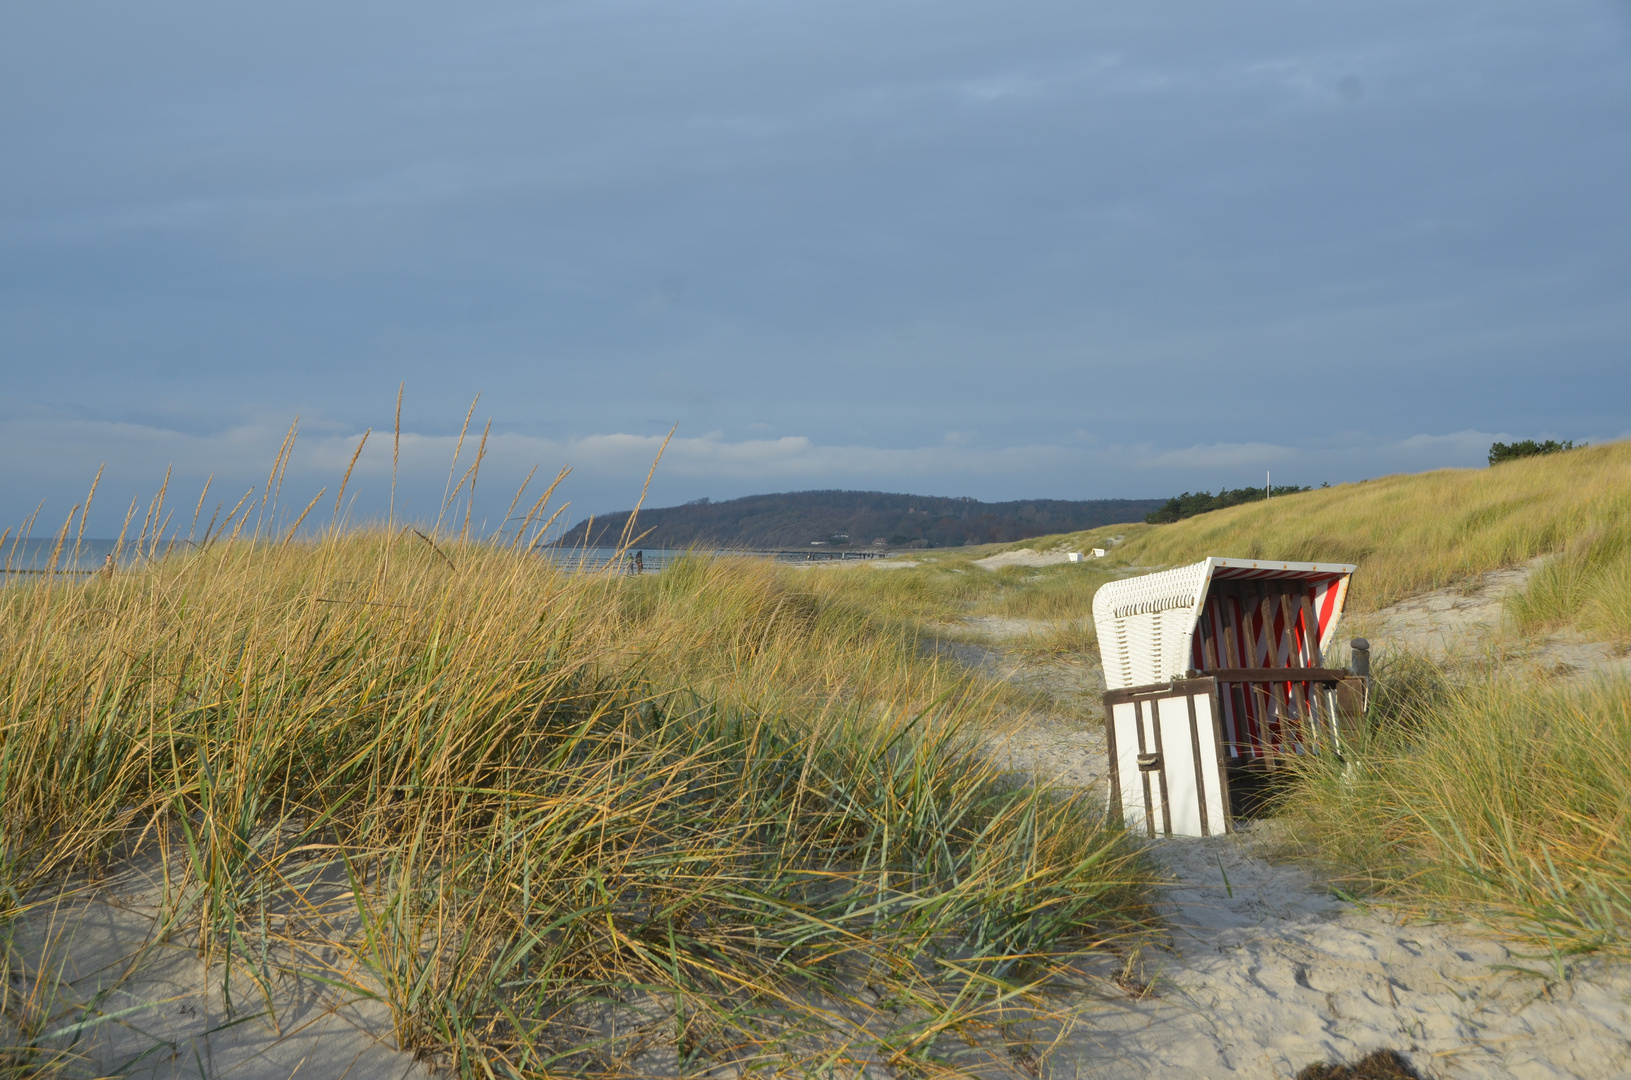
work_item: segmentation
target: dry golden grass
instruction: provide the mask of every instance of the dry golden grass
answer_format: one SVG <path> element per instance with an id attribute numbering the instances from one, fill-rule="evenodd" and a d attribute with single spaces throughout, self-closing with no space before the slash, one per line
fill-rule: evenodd
<path id="1" fill-rule="evenodd" d="M 1631 638 L 1631 443 L 1616 443 L 1502 464 L 1495 468 L 1390 476 L 1218 511 L 1168 525 L 1126 524 L 984 548 L 935 550 L 916 568 L 878 572 L 861 566 L 825 575 L 812 589 L 862 607 L 870 618 L 905 626 L 953 626 L 967 616 L 994 615 L 1053 624 L 1068 635 L 1088 617 L 1096 588 L 1114 576 L 1194 562 L 1207 556 L 1358 563 L 1348 609 L 1359 614 L 1543 554 L 1554 555 L 1511 609 L 1520 630 L 1567 626 L 1620 639 Z M 1108 547 L 1108 559 L 1036 568 L 1008 567 L 994 573 L 973 566 L 974 559 L 1003 550 L 1087 550 Z"/>
<path id="2" fill-rule="evenodd" d="M 1540 567 L 1523 592 L 1509 603 L 1509 609 L 1519 629 L 1530 633 L 1569 626 L 1593 637 L 1624 641 L 1631 638 L 1631 529 L 1604 521 L 1575 537 Z"/>
<path id="3" fill-rule="evenodd" d="M 1573 687 L 1481 669 L 1448 670 L 1397 650 L 1379 662 L 1372 739 L 1339 759 L 1314 759 L 1280 806 L 1310 855 L 1334 866 L 1350 883 L 1442 915 L 1482 912 L 1558 951 L 1627 948 L 1631 907 L 1631 687 L 1622 679 Z M 1125 573 L 1188 563 L 1209 556 L 1357 563 L 1349 610 L 1362 612 L 1546 555 L 1526 589 L 1508 602 L 1518 633 L 1567 629 L 1600 639 L 1631 640 L 1631 443 L 1616 443 L 1478 469 L 1391 476 L 1214 512 L 1166 526 L 1126 525 L 1023 542 L 1009 547 L 1111 548 L 1110 568 Z M 1098 579 L 1080 577 L 1075 597 L 1062 593 L 1047 600 L 1088 610 Z M 966 610 L 998 603 L 997 582 L 985 581 L 983 594 L 961 598 Z"/>
<path id="4" fill-rule="evenodd" d="M 1310 855 L 1329 865 L 1355 889 L 1396 898 L 1418 911 L 1439 917 L 1490 916 L 1541 946 L 1560 967 L 1571 953 L 1600 950 L 1631 952 L 1631 701 L 1631 683 L 1621 680 L 1562 687 L 1494 674 L 1458 682 L 1420 658 L 1396 655 L 1379 667 L 1370 739 L 1341 759 L 1307 760 L 1301 783 L 1288 794 L 1283 811 Z"/>
<path id="5" fill-rule="evenodd" d="M 1212 512 L 1169 525 L 1123 525 L 1070 536 L 1027 541 L 1028 545 L 1065 543 L 1077 548 L 1106 545 L 1113 534 L 1126 537 L 1111 553 L 1110 563 L 1156 568 L 1193 562 L 1208 556 L 1357 563 L 1349 610 L 1366 612 L 1492 569 L 1516 565 L 1537 555 L 1578 550 L 1586 561 L 1602 558 L 1606 544 L 1624 574 L 1621 539 L 1631 534 L 1631 443 L 1614 443 L 1506 463 L 1496 467 L 1389 476 Z"/>
<path id="6" fill-rule="evenodd" d="M 1150 870 L 1091 800 L 1019 785 L 995 771 L 979 747 L 982 688 L 925 658 L 910 630 L 809 585 L 822 579 L 758 561 L 691 558 L 647 577 L 568 573 L 512 545 L 366 529 L 292 541 L 231 539 L 145 562 L 109 578 L 39 579 L 0 590 L 0 882 L 7 926 L 72 881 L 136 857 L 163 863 L 165 930 L 270 992 L 276 966 L 310 971 L 320 944 L 337 946 L 390 1007 L 402 1046 L 443 1058 L 459 1075 L 633 1074 L 727 1063 L 803 1073 L 881 1063 L 917 1075 L 956 1069 L 963 1054 L 1026 1062 L 1022 1022 L 1048 1007 L 1039 989 L 1074 951 L 1118 947 L 1144 930 Z M 0 976 L 0 1007 L 18 1068 L 40 1067 L 54 1047 L 51 1012 Z"/>

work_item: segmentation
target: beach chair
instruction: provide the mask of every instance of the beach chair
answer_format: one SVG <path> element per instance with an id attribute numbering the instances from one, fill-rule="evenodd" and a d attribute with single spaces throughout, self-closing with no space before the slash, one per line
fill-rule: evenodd
<path id="1" fill-rule="evenodd" d="M 1353 672 L 1324 666 L 1324 653 L 1334 641 L 1354 565 L 1209 558 L 1191 566 L 1107 583 L 1095 595 L 1093 611 L 1106 678 L 1105 708 L 1112 799 L 1121 806 L 1130 826 L 1149 835 L 1208 836 L 1233 831 L 1233 818 L 1252 791 L 1289 756 L 1337 751 L 1352 728 Z"/>

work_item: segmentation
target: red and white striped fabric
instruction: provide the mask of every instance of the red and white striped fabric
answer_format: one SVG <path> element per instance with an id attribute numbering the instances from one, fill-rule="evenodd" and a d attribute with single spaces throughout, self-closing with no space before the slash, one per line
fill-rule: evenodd
<path id="1" fill-rule="evenodd" d="M 1201 673 L 1232 668 L 1322 668 L 1324 651 L 1334 640 L 1354 565 L 1209 558 L 1200 564 L 1106 584 L 1095 597 L 1094 610 L 1108 689 L 1150 684 L 1182 676 L 1186 668 Z M 1304 725 L 1318 720 L 1324 691 L 1306 681 L 1218 684 L 1226 754 L 1233 758 L 1302 752 L 1305 742 Z"/>
<path id="2" fill-rule="evenodd" d="M 1192 669 L 1200 672 L 1231 668 L 1291 668 L 1324 666 L 1323 652 L 1333 639 L 1348 580 L 1348 573 L 1222 566 L 1214 570 L 1191 644 Z M 1321 689 L 1306 682 L 1289 680 L 1283 683 L 1219 683 L 1219 700 L 1226 753 L 1233 758 L 1302 752 L 1306 745 L 1305 725 L 1314 721 L 1321 708 Z M 1223 582 L 1271 581 L 1294 585 L 1295 590 L 1258 596 L 1221 586 Z"/>
<path id="3" fill-rule="evenodd" d="M 1322 650 L 1328 647 L 1341 613 L 1349 578 L 1356 567 L 1344 563 L 1329 567 L 1325 572 L 1239 566 L 1228 560 L 1214 560 L 1220 564 L 1213 569 L 1210 581 L 1242 580 L 1299 579 L 1308 583 L 1320 630 L 1318 647 Z M 1299 564 L 1319 567 L 1322 564 Z"/>

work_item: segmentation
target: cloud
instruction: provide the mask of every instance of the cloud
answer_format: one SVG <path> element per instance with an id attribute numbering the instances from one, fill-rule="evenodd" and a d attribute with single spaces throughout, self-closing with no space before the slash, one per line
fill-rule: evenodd
<path id="1" fill-rule="evenodd" d="M 1296 456 L 1299 452 L 1296 448 L 1264 443 L 1216 443 L 1154 453 L 1142 461 L 1148 468 L 1181 470 L 1203 468 L 1218 469 L 1272 466 Z"/>
<path id="2" fill-rule="evenodd" d="M 1306 483 L 1481 461 L 1493 434 L 1582 439 L 1631 424 L 1630 201 L 1630 71 L 1618 8 L 1449 0 L 1440 5 L 1177 4 L 971 3 L 676 4 L 423 6 L 294 4 L 109 11 L 89 23 L 67 5 L 12 5 L 0 19 L 0 82 L 11 167 L 0 171 L 0 355 L 10 361 L 0 406 L 1 512 L 78 498 L 103 460 L 105 490 L 150 493 L 170 461 L 187 483 L 262 484 L 291 414 L 306 416 L 289 477 L 308 490 L 335 483 L 367 423 L 377 428 L 352 483 L 367 507 L 390 485 L 389 393 L 406 378 L 411 412 L 401 447 L 398 506 L 438 504 L 463 404 L 479 388 L 495 417 L 481 490 L 571 461 L 571 496 L 585 507 L 624 507 L 643 484 L 660 433 L 681 420 L 652 497 L 681 500 L 802 486 L 868 486 L 987 497 L 1149 495 L 1275 480 Z"/>
<path id="3" fill-rule="evenodd" d="M 665 476 L 772 484 L 815 482 L 821 486 L 854 486 L 879 477 L 932 479 L 944 475 L 1011 476 L 1030 470 L 1050 470 L 1080 459 L 1079 453 L 1062 446 L 1034 445 L 982 448 L 953 444 L 901 448 L 864 445 L 825 445 L 804 436 L 731 440 L 716 432 L 694 437 L 674 437 L 663 451 L 664 436 L 608 432 L 569 439 L 553 439 L 508 433 L 489 439 L 488 458 L 514 467 L 523 462 L 561 462 L 587 473 L 610 476 L 641 476 L 663 452 L 658 470 Z M 456 441 L 452 436 L 403 435 L 403 462 L 416 470 L 450 460 Z M 313 452 L 328 464 L 343 463 L 342 450 L 349 456 L 344 439 L 332 439 Z M 370 445 L 366 472 L 378 476 L 389 463 L 388 446 Z M 466 439 L 465 457 L 474 453 L 474 439 Z"/>
<path id="4" fill-rule="evenodd" d="M 673 437 L 662 454 L 653 488 L 653 506 L 702 496 L 725 498 L 757 492 L 834 487 L 971 495 L 987 499 L 1027 497 L 1161 497 L 1173 492 L 1259 483 L 1266 468 L 1277 482 L 1313 485 L 1404 471 L 1481 466 L 1490 443 L 1517 437 L 1505 432 L 1463 431 L 1387 437 L 1361 431 L 1335 434 L 1315 445 L 1254 442 L 1196 444 L 1185 448 L 1092 441 L 1079 432 L 1067 443 L 1025 443 L 991 446 L 949 440 L 906 446 L 824 442 L 806 435 L 734 439 L 719 431 Z M 122 422 L 33 416 L 0 420 L 0 456 L 25 464 L 33 489 L 9 490 L 1 510 L 16 521 L 45 493 L 66 510 L 69 494 L 78 499 L 100 463 L 108 463 L 99 500 L 120 505 L 149 497 L 173 463 L 172 500 L 214 474 L 211 501 L 263 486 L 286 429 L 268 424 L 246 424 L 200 434 Z M 620 509 L 632 503 L 664 443 L 664 435 L 612 431 L 560 439 L 504 430 L 487 437 L 477 498 L 494 513 L 534 465 L 547 477 L 566 465 L 574 472 L 561 494 L 583 513 Z M 448 484 L 467 474 L 482 446 L 479 426 L 459 444 L 458 435 L 404 431 L 396 448 L 389 429 L 372 431 L 348 488 L 364 513 L 382 513 L 389 500 L 395 448 L 398 510 L 411 516 L 433 515 Z M 340 431 L 321 421 L 304 421 L 288 463 L 285 491 L 302 504 L 322 487 L 331 499 L 363 433 Z"/>

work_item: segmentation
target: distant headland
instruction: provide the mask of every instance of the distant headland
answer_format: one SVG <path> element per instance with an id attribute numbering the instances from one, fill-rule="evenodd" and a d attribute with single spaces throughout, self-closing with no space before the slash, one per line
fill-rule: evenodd
<path id="1" fill-rule="evenodd" d="M 641 509 L 634 534 L 645 547 L 679 549 L 694 546 L 733 549 L 859 548 L 863 547 L 924 548 L 1011 542 L 1054 533 L 1071 532 L 1121 522 L 1139 521 L 1165 502 L 1160 499 L 1060 500 L 1040 499 L 990 503 L 964 498 L 843 490 L 818 490 L 749 496 L 718 502 L 702 499 L 679 506 Z M 616 544 L 623 534 L 629 511 L 604 514 L 576 524 L 555 542 L 564 547 L 598 547 Z"/>

